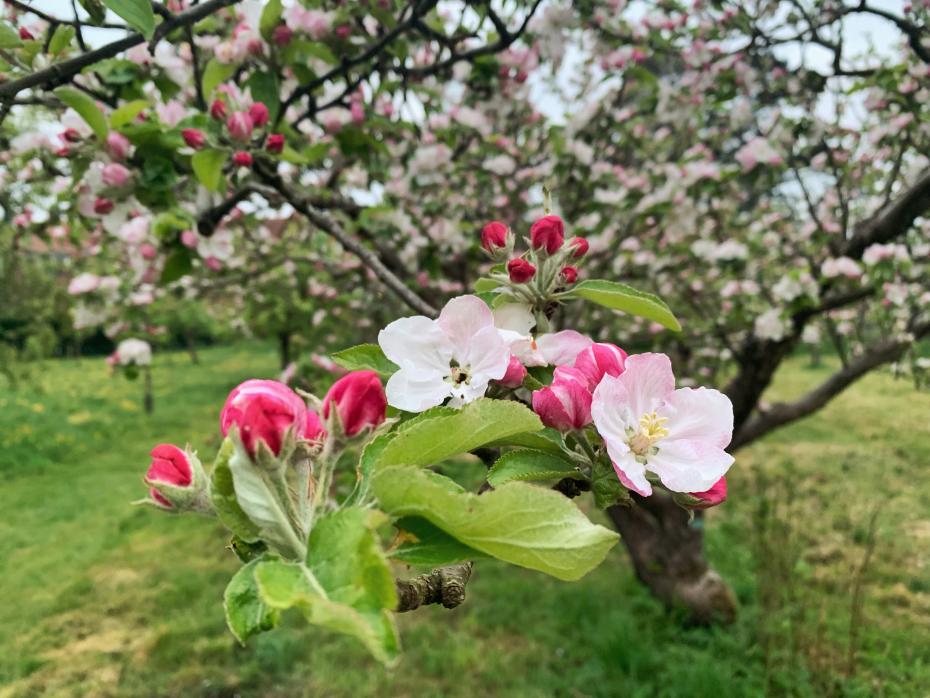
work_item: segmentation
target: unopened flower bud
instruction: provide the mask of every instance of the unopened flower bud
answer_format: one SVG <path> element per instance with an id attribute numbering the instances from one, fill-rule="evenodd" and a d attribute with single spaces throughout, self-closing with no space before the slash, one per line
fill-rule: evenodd
<path id="1" fill-rule="evenodd" d="M 232 138 L 239 141 L 248 141 L 251 137 L 254 127 L 254 123 L 252 118 L 249 113 L 240 111 L 230 115 L 226 122 L 226 126 L 229 133 Z"/>
<path id="2" fill-rule="evenodd" d="M 119 188 L 125 185 L 129 180 L 131 176 L 131 172 L 124 166 L 118 163 L 109 163 L 103 167 L 101 175 L 103 183 L 107 186 Z"/>
<path id="3" fill-rule="evenodd" d="M 585 376 L 589 390 L 593 392 L 605 375 L 616 377 L 623 373 L 627 357 L 627 353 L 619 347 L 609 343 L 594 343 L 581 351 L 574 360 L 573 367 L 578 370 Z"/>
<path id="4" fill-rule="evenodd" d="M 719 505 L 727 499 L 727 483 L 724 475 L 708 490 L 703 492 L 683 493 L 676 496 L 676 501 L 691 510 L 706 509 Z"/>
<path id="5" fill-rule="evenodd" d="M 589 249 L 589 244 L 586 238 L 580 237 L 576 237 L 569 241 L 568 245 L 572 250 L 572 254 L 571 256 L 577 259 L 585 256 Z"/>
<path id="6" fill-rule="evenodd" d="M 308 421 L 308 408 L 301 398 L 287 386 L 277 381 L 252 379 L 237 386 L 229 395 L 223 408 L 220 419 L 221 432 L 225 437 L 233 425 L 238 428 L 241 441 L 248 455 L 254 458 L 259 440 L 264 442 L 274 455 L 279 455 L 288 429 L 293 429 L 296 439 L 307 439 Z"/>
<path id="7" fill-rule="evenodd" d="M 266 141 L 266 150 L 271 153 L 277 154 L 282 152 L 285 144 L 285 138 L 283 134 L 275 133 L 269 135 Z"/>
<path id="8" fill-rule="evenodd" d="M 205 134 L 200 129 L 190 128 L 186 128 L 181 131 L 182 138 L 189 147 L 199 150 L 205 145 L 206 141 Z"/>
<path id="9" fill-rule="evenodd" d="M 81 141 L 82 139 L 80 132 L 73 128 L 68 128 L 60 134 L 64 140 L 71 143 L 76 143 Z"/>
<path id="10" fill-rule="evenodd" d="M 265 104 L 261 102 L 255 102 L 250 107 L 248 112 L 255 127 L 260 128 L 268 123 L 270 116 L 269 110 Z"/>
<path id="11" fill-rule="evenodd" d="M 98 198 L 94 201 L 93 208 L 94 212 L 99 215 L 105 215 L 111 212 L 114 208 L 114 204 L 112 200 L 105 198 Z"/>
<path id="12" fill-rule="evenodd" d="M 129 140 L 121 134 L 115 131 L 110 131 L 107 137 L 107 149 L 111 157 L 118 159 L 125 159 L 129 154 L 131 147 Z"/>
<path id="13" fill-rule="evenodd" d="M 536 272 L 536 267 L 525 259 L 521 258 L 516 258 L 510 260 L 507 264 L 507 269 L 510 279 L 514 283 L 524 283 L 532 279 Z"/>
<path id="14" fill-rule="evenodd" d="M 219 99 L 215 99 L 210 106 L 210 114 L 213 119 L 222 120 L 226 118 L 227 114 L 227 106 L 224 100 Z"/>
<path id="15" fill-rule="evenodd" d="M 516 356 L 511 355 L 505 374 L 498 382 L 505 387 L 513 389 L 521 386 L 527 374 L 527 370 Z"/>
<path id="16" fill-rule="evenodd" d="M 580 429 L 591 422 L 591 411 L 592 395 L 588 388 L 585 376 L 579 370 L 566 366 L 561 366 L 556 369 L 552 385 L 533 392 L 532 399 L 532 407 L 545 425 L 564 432 Z"/>
<path id="17" fill-rule="evenodd" d="M 483 227 L 481 233 L 481 244 L 485 251 L 493 255 L 499 251 L 507 247 L 508 226 L 499 221 L 492 221 Z"/>
<path id="18" fill-rule="evenodd" d="M 560 271 L 560 275 L 565 284 L 571 285 L 575 283 L 577 279 L 578 272 L 576 268 L 572 266 L 564 266 Z"/>
<path id="19" fill-rule="evenodd" d="M 347 437 L 352 437 L 364 430 L 375 427 L 385 420 L 387 401 L 378 373 L 368 370 L 351 372 L 336 381 L 327 393 L 323 402 L 323 417 L 329 419 L 331 415 L 331 407 L 335 404 L 335 410 L 343 432 Z"/>
<path id="20" fill-rule="evenodd" d="M 144 479 L 146 483 L 150 488 L 149 492 L 153 501 L 164 508 L 171 509 L 179 508 L 180 503 L 191 498 L 188 490 L 192 488 L 194 480 L 194 472 L 191 455 L 173 444 L 158 444 L 150 453 L 152 460 Z"/>
<path id="21" fill-rule="evenodd" d="M 26 41 L 35 40 L 34 35 L 25 27 L 20 27 L 18 30 L 18 34 L 21 40 Z"/>
<path id="22" fill-rule="evenodd" d="M 564 241 L 564 224 L 561 218 L 555 215 L 547 215 L 534 222 L 530 230 L 531 244 L 534 249 L 539 250 L 543 249 L 550 255 L 555 253 L 561 248 Z"/>
<path id="23" fill-rule="evenodd" d="M 272 41 L 279 46 L 285 46 L 290 43 L 294 32 L 285 24 L 280 24 L 275 27 L 272 33 Z"/>
<path id="24" fill-rule="evenodd" d="M 234 164 L 239 167 L 251 167 L 253 160 L 252 155 L 245 151 L 237 151 L 232 158 Z"/>

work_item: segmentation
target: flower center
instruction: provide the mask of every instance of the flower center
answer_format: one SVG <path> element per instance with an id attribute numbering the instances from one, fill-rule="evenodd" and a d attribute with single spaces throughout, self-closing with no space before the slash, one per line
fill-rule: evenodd
<path id="1" fill-rule="evenodd" d="M 464 383 L 464 384 L 468 385 L 470 381 L 470 366 L 460 367 L 454 359 L 450 365 L 450 373 L 445 380 L 452 383 L 456 387 L 457 387 Z"/>
<path id="2" fill-rule="evenodd" d="M 654 411 L 641 417 L 639 421 L 639 430 L 635 431 L 632 427 L 627 428 L 628 442 L 629 449 L 636 455 L 637 460 L 642 460 L 648 455 L 656 453 L 655 443 L 669 434 L 668 429 L 663 426 L 669 418 L 659 416 Z"/>

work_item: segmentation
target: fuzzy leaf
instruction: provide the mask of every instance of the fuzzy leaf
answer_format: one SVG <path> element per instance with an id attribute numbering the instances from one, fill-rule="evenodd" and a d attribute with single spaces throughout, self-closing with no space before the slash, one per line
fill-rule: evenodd
<path id="1" fill-rule="evenodd" d="M 70 87 L 60 87 L 53 91 L 55 96 L 68 106 L 75 110 L 90 127 L 101 141 L 105 139 L 108 133 L 108 128 L 106 119 L 94 100 L 86 94 Z"/>
<path id="2" fill-rule="evenodd" d="M 191 166 L 198 180 L 210 191 L 219 192 L 223 187 L 223 169 L 226 159 L 226 154 L 223 150 L 211 149 L 207 149 L 196 152 L 191 159 Z"/>
<path id="3" fill-rule="evenodd" d="M 406 517 L 396 522 L 395 526 L 402 531 L 405 539 L 397 548 L 390 553 L 390 557 L 407 564 L 429 567 L 437 567 L 487 557 L 485 554 L 460 542 L 427 520 L 419 517 Z"/>
<path id="4" fill-rule="evenodd" d="M 388 359 L 377 344 L 361 344 L 332 354 L 331 359 L 336 363 L 349 371 L 362 370 L 373 370 L 387 378 L 400 368 Z"/>
<path id="5" fill-rule="evenodd" d="M 233 453 L 234 445 L 231 439 L 227 438 L 223 443 L 218 453 L 211 476 L 211 485 L 210 494 L 213 505 L 221 522 L 240 539 L 248 543 L 253 543 L 260 539 L 258 527 L 248 517 L 240 506 L 236 498 L 232 474 L 229 467 L 229 460 Z"/>
<path id="6" fill-rule="evenodd" d="M 378 470 L 372 477 L 372 489 L 384 510 L 395 516 L 417 516 L 426 519 L 464 544 L 508 563 L 544 572 L 563 580 L 577 580 L 599 565 L 620 536 L 589 521 L 573 502 L 557 492 L 520 482 L 510 482 L 480 496 L 468 492 L 446 477 L 416 467 L 400 466 Z"/>
<path id="7" fill-rule="evenodd" d="M 205 67 L 202 79 L 202 88 L 204 96 L 208 99 L 216 88 L 234 74 L 236 68 L 235 64 L 228 64 L 222 63 L 214 58 L 209 61 Z"/>
<path id="8" fill-rule="evenodd" d="M 280 615 L 278 610 L 269 606 L 261 599 L 254 573 L 261 560 L 254 560 L 240 568 L 227 585 L 224 595 L 224 606 L 227 623 L 231 631 L 240 643 L 244 644 L 249 637 L 271 629 L 277 625 Z"/>
<path id="9" fill-rule="evenodd" d="M 488 473 L 487 480 L 495 488 L 511 481 L 545 481 L 560 480 L 567 477 L 583 479 L 582 475 L 571 462 L 551 453 L 528 449 L 521 449 L 504 454 L 492 467 Z"/>
<path id="10" fill-rule="evenodd" d="M 622 283 L 603 280 L 586 280 L 577 284 L 570 292 L 570 297 L 585 299 L 600 305 L 654 321 L 676 332 L 681 330 L 681 326 L 666 303 L 657 296 L 641 291 Z"/>
<path id="11" fill-rule="evenodd" d="M 151 2 L 147 0 L 104 0 L 106 6 L 123 19 L 134 29 L 140 32 L 147 40 L 151 40 L 155 29 L 155 17 Z"/>
<path id="12" fill-rule="evenodd" d="M 140 113 L 150 105 L 149 101 L 140 99 L 127 102 L 116 109 L 110 114 L 110 126 L 115 129 L 118 129 L 133 122 Z"/>

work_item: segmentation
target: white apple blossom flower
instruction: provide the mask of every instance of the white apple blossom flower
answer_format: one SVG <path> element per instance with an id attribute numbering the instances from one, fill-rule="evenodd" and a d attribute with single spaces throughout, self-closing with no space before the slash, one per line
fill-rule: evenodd
<path id="1" fill-rule="evenodd" d="M 787 333 L 787 327 L 785 322 L 782 318 L 780 309 L 776 308 L 772 308 L 756 317 L 754 325 L 754 334 L 761 339 L 779 341 L 784 338 Z"/>
<path id="2" fill-rule="evenodd" d="M 378 342 L 387 357 L 401 368 L 387 382 L 386 393 L 389 405 L 411 412 L 420 412 L 449 400 L 449 406 L 461 406 L 484 395 L 491 380 L 501 379 L 505 374 L 510 358 L 508 346 L 495 328 L 493 315 L 487 305 L 476 296 L 466 295 L 451 299 L 445 306 L 436 321 L 424 316 L 407 317 L 393 321 L 379 333 Z"/>
<path id="3" fill-rule="evenodd" d="M 116 354 L 120 365 L 129 365 L 134 364 L 138 366 L 146 366 L 150 364 L 152 355 L 151 347 L 148 342 L 140 339 L 130 338 L 119 343 L 116 350 Z"/>
<path id="4" fill-rule="evenodd" d="M 652 494 L 652 486 L 646 476 L 647 471 L 654 473 L 665 487 L 674 492 L 700 492 L 709 490 L 727 471 L 735 459 L 724 450 L 732 439 L 733 423 L 732 403 L 724 394 L 712 389 L 676 388 L 670 360 L 666 355 L 649 353 L 627 357 L 624 372 L 618 376 L 605 375 L 594 391 L 592 405 L 592 416 L 596 429 L 604 440 L 615 470 L 623 484 L 644 496 Z"/>
<path id="5" fill-rule="evenodd" d="M 593 343 L 592 339 L 572 330 L 541 334 L 535 336 L 530 332 L 537 322 L 528 305 L 518 303 L 509 303 L 496 308 L 493 313 L 495 325 L 512 353 L 525 366 L 538 366 L 571 364 L 579 353 Z"/>

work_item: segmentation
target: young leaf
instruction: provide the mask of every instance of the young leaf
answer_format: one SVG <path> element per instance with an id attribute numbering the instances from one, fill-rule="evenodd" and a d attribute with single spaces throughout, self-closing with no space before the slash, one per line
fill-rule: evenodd
<path id="1" fill-rule="evenodd" d="M 681 326 L 665 302 L 655 295 L 641 291 L 622 283 L 603 280 L 586 280 L 577 284 L 570 292 L 569 297 L 585 299 L 600 305 L 654 321 L 676 332 L 681 330 Z"/>
<path id="2" fill-rule="evenodd" d="M 115 129 L 118 129 L 133 122 L 140 113 L 150 105 L 149 101 L 140 99 L 127 102 L 116 109 L 110 114 L 110 126 Z"/>
<path id="3" fill-rule="evenodd" d="M 208 62 L 204 71 L 202 81 L 202 88 L 204 96 L 208 98 L 216 88 L 234 74 L 236 68 L 235 64 L 228 64 L 222 63 L 214 58 Z"/>
<path id="4" fill-rule="evenodd" d="M 21 47 L 23 43 L 16 30 L 11 27 L 5 22 L 0 21 L 0 49 L 13 49 Z"/>
<path id="5" fill-rule="evenodd" d="M 510 482 L 480 496 L 467 492 L 446 477 L 416 467 L 400 466 L 377 470 L 372 479 L 372 489 L 384 510 L 396 516 L 418 516 L 426 519 L 461 542 L 491 556 L 512 564 L 540 571 L 567 581 L 579 579 L 602 562 L 608 551 L 619 539 L 617 534 L 589 521 L 573 502 L 557 492 L 520 482 Z"/>
<path id="6" fill-rule="evenodd" d="M 181 278 L 190 272 L 192 268 L 192 256 L 190 250 L 186 248 L 175 248 L 167 258 L 160 277 L 159 282 L 162 285 L 168 284 Z"/>
<path id="7" fill-rule="evenodd" d="M 84 93 L 69 87 L 60 87 L 53 91 L 55 96 L 68 106 L 75 110 L 90 127 L 101 141 L 106 139 L 108 132 L 107 120 L 92 98 Z"/>
<path id="8" fill-rule="evenodd" d="M 52 54 L 57 54 L 69 45 L 76 33 L 75 28 L 70 25 L 66 25 L 62 24 L 57 26 L 49 42 L 48 52 Z"/>
<path id="9" fill-rule="evenodd" d="M 545 481 L 560 480 L 567 477 L 583 479 L 582 475 L 572 463 L 562 457 L 547 452 L 528 449 L 521 449 L 504 454 L 492 467 L 489 471 L 487 477 L 488 482 L 494 487 L 499 487 L 507 482 L 514 481 Z"/>
<path id="10" fill-rule="evenodd" d="M 259 25 L 260 33 L 263 39 L 269 43 L 272 39 L 272 33 L 281 21 L 283 9 L 281 0 L 268 0 L 263 9 L 260 16 Z"/>
<path id="11" fill-rule="evenodd" d="M 106 9 L 101 0 L 79 0 L 79 3 L 88 14 L 92 24 L 101 24 L 105 21 L 106 13 Z"/>
<path id="12" fill-rule="evenodd" d="M 254 72 L 246 83 L 254 101 L 264 103 L 268 109 L 271 121 L 275 120 L 278 111 L 280 107 L 280 91 L 277 77 L 275 73 L 267 72 Z"/>
<path id="13" fill-rule="evenodd" d="M 236 498 L 232 475 L 228 465 L 234 449 L 234 445 L 231 439 L 227 438 L 223 443 L 217 455 L 211 477 L 211 483 L 210 494 L 213 505 L 221 522 L 240 539 L 248 543 L 252 543 L 260 539 L 258 528 L 248 517 L 239 505 Z"/>
<path id="14" fill-rule="evenodd" d="M 426 419 L 399 431 L 382 452 L 378 460 L 378 466 L 397 465 L 429 465 L 516 434 L 540 431 L 543 427 L 538 417 L 525 406 L 517 402 L 482 398 L 467 405 L 453 414 Z"/>
<path id="15" fill-rule="evenodd" d="M 224 595 L 224 607 L 228 626 L 239 642 L 244 644 L 249 637 L 271 629 L 277 625 L 280 615 L 279 611 L 266 605 L 260 597 L 254 571 L 263 560 L 259 559 L 248 563 L 239 569 L 227 585 Z"/>
<path id="16" fill-rule="evenodd" d="M 362 344 L 331 354 L 331 358 L 336 363 L 349 371 L 362 370 L 373 370 L 385 377 L 389 377 L 398 370 L 398 366 L 389 360 L 377 344 Z"/>
<path id="17" fill-rule="evenodd" d="M 203 186 L 212 191 L 217 192 L 222 191 L 223 179 L 223 169 L 226 159 L 226 153 L 220 150 L 212 149 L 207 149 L 196 152 L 191 159 L 191 165 L 196 176 Z"/>
<path id="18" fill-rule="evenodd" d="M 390 553 L 391 558 L 408 564 L 429 567 L 437 567 L 487 557 L 485 554 L 460 542 L 425 519 L 418 517 L 405 517 L 394 524 L 402 532 L 403 542 Z"/>
<path id="19" fill-rule="evenodd" d="M 526 448 L 558 454 L 562 454 L 562 436 L 557 430 L 550 428 L 546 428 L 541 431 L 529 433 L 516 434 L 500 440 L 489 443 L 488 446 L 495 447 L 518 446 Z"/>
<path id="20" fill-rule="evenodd" d="M 151 40 L 155 29 L 155 17 L 151 2 L 147 0 L 104 0 L 106 6 L 123 19 L 134 29 L 140 32 L 147 40 Z"/>

